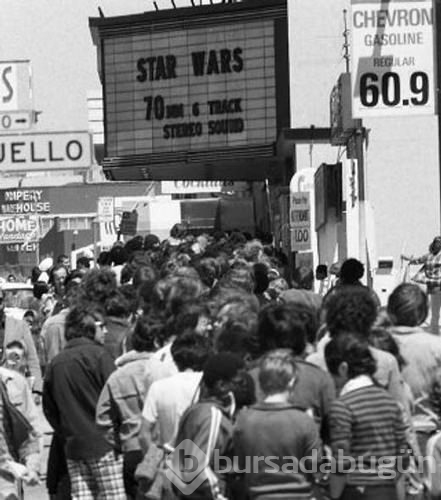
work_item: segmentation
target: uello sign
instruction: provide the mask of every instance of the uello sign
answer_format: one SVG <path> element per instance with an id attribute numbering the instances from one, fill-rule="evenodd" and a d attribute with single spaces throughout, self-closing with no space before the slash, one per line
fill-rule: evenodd
<path id="1" fill-rule="evenodd" d="M 88 168 L 92 163 L 91 148 L 91 140 L 88 132 L 77 132 L 56 133 L 8 135 L 0 138 L 0 171 L 17 171 L 50 170 Z"/>

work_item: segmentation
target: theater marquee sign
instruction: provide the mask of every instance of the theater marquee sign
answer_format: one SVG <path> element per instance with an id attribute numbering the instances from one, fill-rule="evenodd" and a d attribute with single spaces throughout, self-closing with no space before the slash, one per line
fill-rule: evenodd
<path id="1" fill-rule="evenodd" d="M 273 10 L 268 10 L 269 1 L 260 1 L 261 8 L 247 15 L 243 5 L 202 7 L 146 14 L 135 18 L 131 24 L 127 18 L 91 20 L 92 32 L 96 26 L 100 37 L 102 77 L 104 92 L 106 157 L 134 157 L 167 154 L 191 153 L 268 145 L 276 141 L 278 128 L 290 125 L 287 98 L 282 107 L 281 82 L 282 73 L 277 66 L 277 46 L 280 42 L 275 18 L 286 23 L 286 13 L 276 5 L 284 7 L 284 1 L 272 2 Z M 172 21 L 177 15 L 184 16 L 179 22 Z M 285 78 L 282 84 L 288 87 L 290 82 Z M 284 98 L 288 95 L 288 89 L 283 89 Z"/>

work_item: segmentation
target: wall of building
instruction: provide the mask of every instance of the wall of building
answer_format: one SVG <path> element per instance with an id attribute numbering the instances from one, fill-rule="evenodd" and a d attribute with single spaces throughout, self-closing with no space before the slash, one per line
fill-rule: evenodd
<path id="1" fill-rule="evenodd" d="M 402 252 L 418 254 L 425 251 L 433 236 L 440 233 L 440 191 L 438 141 L 438 126 L 436 116 L 430 117 L 380 118 L 363 120 L 363 126 L 369 129 L 366 164 L 366 179 L 367 197 L 373 212 L 373 228 L 370 238 L 376 237 L 372 246 L 379 257 L 386 255 L 395 257 L 395 266 L 399 266 L 399 257 Z M 339 74 L 345 71 L 342 47 L 344 26 L 343 19 L 343 9 L 350 11 L 350 0 L 317 0 L 313 2 L 306 0 L 289 0 L 290 60 L 292 127 L 308 127 L 312 124 L 318 127 L 329 127 L 329 94 Z M 313 146 L 311 155 L 311 147 L 303 146 L 297 150 L 297 163 L 302 165 L 314 163 L 317 168 L 322 161 L 335 162 L 338 155 L 338 148 Z"/>

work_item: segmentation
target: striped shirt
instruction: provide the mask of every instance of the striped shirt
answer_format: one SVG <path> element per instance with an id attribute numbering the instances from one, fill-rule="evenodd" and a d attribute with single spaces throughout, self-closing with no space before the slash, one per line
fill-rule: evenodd
<path id="1" fill-rule="evenodd" d="M 329 420 L 332 453 L 340 473 L 348 473 L 347 483 L 354 485 L 388 484 L 396 478 L 396 457 L 406 454 L 405 426 L 399 406 L 391 396 L 384 390 L 372 384 L 349 391 L 342 395 L 331 405 Z"/>

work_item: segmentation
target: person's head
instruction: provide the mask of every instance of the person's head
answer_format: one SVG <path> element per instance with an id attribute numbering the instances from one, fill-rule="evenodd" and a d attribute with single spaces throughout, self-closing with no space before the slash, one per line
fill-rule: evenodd
<path id="1" fill-rule="evenodd" d="M 32 310 L 26 310 L 23 316 L 23 320 L 27 323 L 31 330 L 37 318 L 36 312 Z"/>
<path id="2" fill-rule="evenodd" d="M 249 294 L 253 293 L 255 288 L 255 284 L 254 277 L 251 271 L 247 267 L 231 268 L 222 279 L 221 282 L 223 286 L 234 288 Z"/>
<path id="3" fill-rule="evenodd" d="M 265 306 L 259 313 L 257 334 L 261 352 L 264 353 L 276 349 L 291 349 L 295 355 L 302 355 L 305 351 L 307 340 L 307 332 L 305 320 L 297 309 L 293 305 L 275 303 Z"/>
<path id="4" fill-rule="evenodd" d="M 24 344 L 21 341 L 15 340 L 8 343 L 5 348 L 4 359 L 5 366 L 10 369 L 20 370 L 25 365 L 26 361 L 26 352 Z"/>
<path id="5" fill-rule="evenodd" d="M 68 256 L 64 254 L 62 254 L 57 257 L 56 264 L 59 265 L 63 266 L 67 269 L 69 269 L 70 265 L 70 261 Z"/>
<path id="6" fill-rule="evenodd" d="M 115 290 L 105 301 L 104 306 L 106 316 L 118 318 L 128 318 L 130 315 L 130 305 L 125 297 L 119 290 Z"/>
<path id="7" fill-rule="evenodd" d="M 145 251 L 155 251 L 159 250 L 160 246 L 160 241 L 158 237 L 153 234 L 149 234 L 145 236 L 143 244 L 143 247 Z"/>
<path id="8" fill-rule="evenodd" d="M 435 255 L 441 251 L 441 236 L 436 236 L 430 245 L 429 248 L 430 254 L 431 252 L 434 256 Z"/>
<path id="9" fill-rule="evenodd" d="M 115 274 L 109 269 L 93 269 L 84 275 L 83 282 L 84 290 L 86 295 L 92 301 L 103 305 L 108 297 L 110 297 L 117 289 Z"/>
<path id="10" fill-rule="evenodd" d="M 109 251 L 101 251 L 97 259 L 97 265 L 101 268 L 110 266 L 112 262 L 111 257 L 111 255 Z"/>
<path id="11" fill-rule="evenodd" d="M 315 276 L 315 278 L 318 280 L 323 280 L 327 278 L 328 274 L 328 269 L 326 265 L 321 264 L 316 267 Z"/>
<path id="12" fill-rule="evenodd" d="M 344 261 L 340 269 L 340 279 L 342 283 L 348 285 L 355 284 L 363 277 L 364 273 L 364 266 L 358 259 L 350 258 Z"/>
<path id="13" fill-rule="evenodd" d="M 17 280 L 15 275 L 13 274 L 9 274 L 7 278 L 7 281 L 10 282 L 16 282 Z"/>
<path id="14" fill-rule="evenodd" d="M 128 255 L 126 250 L 124 247 L 119 245 L 116 245 L 111 248 L 110 253 L 110 257 L 111 261 L 114 266 L 119 266 L 124 264 L 128 259 Z"/>
<path id="15" fill-rule="evenodd" d="M 373 328 L 369 337 L 369 344 L 376 348 L 391 354 L 396 358 L 400 371 L 403 369 L 406 364 L 405 360 L 402 356 L 400 352 L 399 346 L 393 335 L 384 328 Z"/>
<path id="16" fill-rule="evenodd" d="M 357 286 L 348 286 L 346 287 L 336 288 L 332 293 L 328 295 L 325 306 L 325 320 L 331 336 L 334 336 L 340 333 L 349 332 L 355 333 L 367 338 L 377 315 L 377 305 L 371 293 L 368 288 Z"/>
<path id="17" fill-rule="evenodd" d="M 205 394 L 209 398 L 214 398 L 227 405 L 231 400 L 231 395 L 234 394 L 235 390 L 240 383 L 242 373 L 245 368 L 244 362 L 239 355 L 231 353 L 219 353 L 209 356 L 204 365 L 203 370 L 202 382 Z"/>
<path id="18" fill-rule="evenodd" d="M 196 267 L 197 270 L 204 285 L 210 288 L 212 288 L 220 276 L 220 266 L 218 262 L 215 258 L 211 257 L 207 257 L 200 260 Z"/>
<path id="19" fill-rule="evenodd" d="M 40 281 L 38 281 L 34 283 L 33 288 L 33 294 L 36 299 L 40 300 L 44 294 L 48 293 L 49 289 L 49 287 L 47 283 Z"/>
<path id="20" fill-rule="evenodd" d="M 395 288 L 389 297 L 387 307 L 387 311 L 390 318 L 394 325 L 401 326 L 408 326 L 412 327 L 420 325 L 424 322 L 428 314 L 428 302 L 426 293 L 420 287 L 415 284 L 407 283 L 403 283 Z"/>
<path id="21" fill-rule="evenodd" d="M 343 333 L 332 338 L 325 348 L 325 358 L 328 369 L 334 379 L 337 390 L 340 390 L 347 381 L 361 375 L 366 375 L 372 377 L 376 371 L 376 362 L 370 351 L 368 343 L 357 335 L 353 335 L 349 333 Z"/>
<path id="22" fill-rule="evenodd" d="M 83 257 L 79 257 L 76 262 L 76 269 L 81 272 L 84 273 L 86 273 L 90 268 L 90 261 L 88 257 L 82 256 Z"/>
<path id="23" fill-rule="evenodd" d="M 237 354 L 246 362 L 250 361 L 256 357 L 258 350 L 258 345 L 256 332 L 253 324 L 251 329 L 249 324 L 235 320 L 233 321 L 228 321 L 222 326 L 215 339 L 215 350 L 218 352 L 231 352 Z"/>
<path id="24" fill-rule="evenodd" d="M 65 329 L 65 339 L 68 341 L 82 337 L 102 343 L 107 332 L 103 316 L 100 310 L 92 304 L 88 303 L 79 303 L 70 309 L 70 310 L 66 318 Z"/>
<path id="25" fill-rule="evenodd" d="M 68 273 L 66 268 L 62 265 L 58 264 L 51 270 L 49 282 L 54 286 L 56 292 L 62 295 L 64 291 L 64 286 Z"/>
<path id="26" fill-rule="evenodd" d="M 155 352 L 158 346 L 158 341 L 163 335 L 164 324 L 160 319 L 152 316 L 143 315 L 138 318 L 136 322 L 132 337 L 132 345 L 133 349 L 139 352 Z"/>
<path id="27" fill-rule="evenodd" d="M 259 380 L 262 391 L 265 396 L 287 393 L 287 397 L 294 385 L 296 374 L 296 367 L 295 362 L 290 351 L 281 349 L 268 352 L 262 359 L 260 363 Z"/>
<path id="28" fill-rule="evenodd" d="M 189 329 L 175 339 L 171 347 L 171 353 L 174 361 L 179 371 L 184 371 L 188 370 L 195 371 L 202 371 L 205 363 L 212 351 L 210 342 L 207 338 L 202 336 L 190 329 Z"/>

